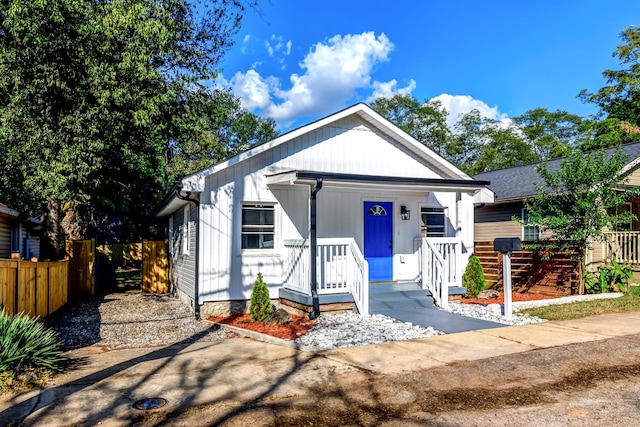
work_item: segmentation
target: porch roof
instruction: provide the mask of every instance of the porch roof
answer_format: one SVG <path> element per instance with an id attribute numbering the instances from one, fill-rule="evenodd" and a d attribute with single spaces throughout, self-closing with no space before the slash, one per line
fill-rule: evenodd
<path id="1" fill-rule="evenodd" d="M 414 178 L 410 177 L 386 176 L 320 172 L 314 171 L 294 171 L 296 170 L 269 175 L 266 176 L 268 185 L 287 185 L 300 184 L 313 185 L 318 178 L 323 179 L 323 184 L 346 185 L 356 183 L 360 186 L 392 186 L 395 188 L 404 188 L 408 190 L 425 189 L 436 189 L 440 191 L 457 191 L 475 193 L 486 189 L 491 182 L 487 181 L 467 179 Z"/>

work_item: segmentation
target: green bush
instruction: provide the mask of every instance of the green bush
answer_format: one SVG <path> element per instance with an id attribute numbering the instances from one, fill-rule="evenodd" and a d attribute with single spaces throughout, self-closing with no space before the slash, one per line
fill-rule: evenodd
<path id="1" fill-rule="evenodd" d="M 15 376 L 28 369 L 42 369 L 57 370 L 62 360 L 60 356 L 62 345 L 56 332 L 24 314 L 12 316 L 6 313 L 4 309 L 0 309 L 0 375 L 5 378 L 9 376 Z"/>
<path id="2" fill-rule="evenodd" d="M 633 271 L 630 266 L 618 263 L 617 259 L 614 256 L 608 266 L 599 266 L 596 274 L 585 272 L 585 288 L 587 293 L 596 294 L 606 292 L 615 292 L 619 291 L 626 292 L 628 289 L 630 280 L 633 279 Z"/>
<path id="3" fill-rule="evenodd" d="M 463 286 L 465 286 L 467 290 L 466 297 L 476 298 L 480 292 L 484 290 L 486 283 L 482 266 L 478 257 L 472 254 L 469 259 L 463 278 Z"/>
<path id="4" fill-rule="evenodd" d="M 262 274 L 258 272 L 258 276 L 254 284 L 252 291 L 250 303 L 250 312 L 251 318 L 255 321 L 262 321 L 269 317 L 273 313 L 273 309 L 269 295 L 268 289 L 266 284 L 263 280 Z"/>

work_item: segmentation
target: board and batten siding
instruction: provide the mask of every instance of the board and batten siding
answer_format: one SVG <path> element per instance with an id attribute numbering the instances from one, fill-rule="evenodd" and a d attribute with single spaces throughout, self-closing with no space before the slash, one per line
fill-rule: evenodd
<path id="1" fill-rule="evenodd" d="M 309 201 L 310 185 L 300 185 L 267 187 L 266 175 L 295 170 L 304 170 L 353 174 L 431 178 L 442 177 L 433 167 L 385 135 L 371 130 L 362 119 L 350 117 L 299 137 L 206 177 L 204 191 L 201 197 L 202 250 L 201 267 L 201 302 L 248 299 L 258 272 L 262 273 L 273 298 L 278 297 L 278 289 L 281 285 L 285 258 L 284 240 L 306 238 L 309 234 Z M 444 206 L 451 221 L 448 229 L 453 237 L 458 227 L 465 242 L 464 260 L 473 246 L 473 205 L 471 196 L 463 193 L 461 202 L 456 202 L 456 193 L 435 193 L 426 191 L 413 193 L 395 191 L 391 188 L 365 191 L 354 188 L 334 188 L 326 184 L 318 195 L 318 237 L 353 237 L 362 250 L 363 240 L 363 201 L 388 201 L 393 203 L 394 241 L 394 277 L 398 280 L 414 280 L 417 275 L 417 263 L 414 250 L 414 239 L 420 237 L 420 208 L 427 206 Z M 274 250 L 241 251 L 241 212 L 243 203 L 269 203 L 275 206 L 276 241 Z M 404 203 L 412 212 L 411 221 L 400 221 L 399 210 Z M 181 224 L 181 220 L 174 217 L 174 224 Z"/>
<path id="2" fill-rule="evenodd" d="M 197 207 L 192 203 L 188 203 L 191 226 L 185 229 L 184 220 L 184 209 L 180 208 L 172 215 L 173 221 L 172 244 L 172 260 L 173 264 L 172 281 L 177 290 L 190 299 L 195 299 L 195 257 L 197 256 L 196 247 L 195 221 L 197 220 Z M 184 233 L 190 231 L 188 240 L 189 244 L 188 253 L 185 253 L 182 246 Z"/>

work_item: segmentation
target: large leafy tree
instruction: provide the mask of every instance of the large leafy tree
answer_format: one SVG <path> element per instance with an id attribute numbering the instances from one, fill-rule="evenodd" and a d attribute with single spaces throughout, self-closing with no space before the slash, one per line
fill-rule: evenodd
<path id="1" fill-rule="evenodd" d="M 447 111 L 439 102 L 435 101 L 420 102 L 409 95 L 396 95 L 391 98 L 379 98 L 372 102 L 372 108 L 413 137 L 443 157 L 450 158 L 450 140 L 451 132 L 447 125 Z"/>
<path id="2" fill-rule="evenodd" d="M 519 128 L 534 154 L 537 161 L 542 161 L 547 159 L 563 157 L 571 153 L 572 148 L 580 144 L 586 135 L 582 126 L 582 117 L 561 110 L 551 111 L 544 108 L 537 108 L 528 111 L 521 115 L 513 118 L 515 125 Z"/>
<path id="3" fill-rule="evenodd" d="M 0 189 L 4 201 L 32 215 L 43 213 L 49 256 L 57 256 L 64 238 L 86 236 L 136 238 L 150 232 L 148 219 L 164 189 L 168 144 L 201 125 L 200 118 L 188 106 L 193 89 L 215 76 L 218 64 L 239 26 L 243 11 L 243 5 L 235 0 L 190 1 L 186 0 L 100 0 L 90 1 L 38 0 L 32 1 L 0 0 L 0 151 Z"/>
<path id="4" fill-rule="evenodd" d="M 182 115 L 174 116 L 173 126 L 176 132 L 169 145 L 168 166 L 169 182 L 173 182 L 178 178 L 205 168 L 255 146 L 275 138 L 278 134 L 274 120 L 269 118 L 261 118 L 243 108 L 239 99 L 226 90 L 216 89 L 200 88 L 189 93 Z"/>
<path id="5" fill-rule="evenodd" d="M 539 165 L 536 170 L 542 179 L 542 184 L 536 183 L 538 194 L 524 203 L 529 212 L 528 224 L 540 225 L 541 231 L 550 232 L 554 246 L 565 247 L 571 246 L 577 248 L 579 265 L 583 267 L 584 255 L 594 242 L 605 240 L 604 229 L 615 229 L 622 224 L 627 224 L 636 217 L 627 212 L 620 212 L 615 209 L 640 192 L 640 187 L 631 188 L 624 185 L 628 179 L 626 172 L 627 157 L 620 148 L 609 156 L 602 150 L 585 153 L 576 148 L 571 155 L 561 160 L 559 170 L 552 170 L 546 162 Z M 584 291 L 582 279 L 580 293 Z"/>
<path id="6" fill-rule="evenodd" d="M 598 147 L 611 146 L 627 142 L 636 142 L 640 137 L 640 28 L 631 26 L 620 33 L 620 37 L 624 43 L 613 52 L 613 56 L 618 58 L 622 68 L 617 70 L 604 70 L 603 75 L 608 83 L 594 94 L 583 89 L 578 96 L 583 102 L 592 103 L 598 106 L 600 110 L 599 118 L 602 122 L 595 121 L 591 127 L 594 132 L 594 140 L 590 145 Z"/>
<path id="7" fill-rule="evenodd" d="M 452 161 L 464 171 L 472 175 L 487 171 L 535 162 L 537 159 L 531 147 L 523 137 L 519 129 L 482 116 L 479 110 L 475 109 L 462 115 L 457 121 L 450 148 Z"/>

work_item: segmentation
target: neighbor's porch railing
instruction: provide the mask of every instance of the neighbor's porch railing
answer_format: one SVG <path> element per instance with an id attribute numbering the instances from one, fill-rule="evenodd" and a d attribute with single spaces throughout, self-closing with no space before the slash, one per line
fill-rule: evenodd
<path id="1" fill-rule="evenodd" d="M 604 233 L 608 241 L 603 244 L 603 256 L 605 260 L 610 260 L 614 255 L 619 262 L 634 264 L 640 264 L 640 231 L 627 231 L 625 232 L 606 232 Z"/>
<path id="2" fill-rule="evenodd" d="M 368 265 L 354 240 L 350 238 L 327 238 L 318 240 L 317 255 L 317 291 L 319 295 L 346 293 L 351 293 L 360 314 L 368 314 L 369 285 L 368 280 Z M 308 240 L 288 240 L 284 242 L 287 253 L 283 286 L 288 289 L 311 295 L 310 270 L 311 270 L 310 249 Z"/>
<path id="3" fill-rule="evenodd" d="M 416 240 L 416 246 L 419 259 L 420 272 L 422 287 L 431 291 L 437 305 L 443 308 L 448 307 L 449 286 L 461 286 L 461 278 L 460 265 L 461 243 L 459 239 L 455 238 L 422 238 Z"/>

